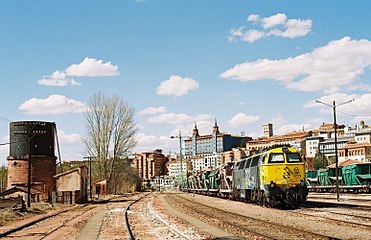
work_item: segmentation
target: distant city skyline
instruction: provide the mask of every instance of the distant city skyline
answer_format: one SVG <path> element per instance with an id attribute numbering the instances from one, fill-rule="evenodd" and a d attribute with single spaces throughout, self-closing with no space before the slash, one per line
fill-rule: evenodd
<path id="1" fill-rule="evenodd" d="M 56 122 L 63 160 L 78 160 L 87 155 L 81 140 L 85 133 L 84 116 L 91 96 L 99 92 L 108 96 L 117 95 L 136 110 L 135 119 L 138 130 L 136 152 L 151 151 L 160 147 L 164 153 L 179 151 L 179 141 L 169 138 L 180 133 L 191 136 L 195 121 L 201 135 L 210 134 L 216 118 L 221 132 L 236 134 L 244 133 L 253 138 L 263 135 L 262 124 L 272 123 L 274 135 L 317 128 L 323 123 L 333 123 L 332 108 L 315 102 L 317 100 L 330 104 L 335 100 L 339 104 L 355 98 L 355 101 L 338 107 L 338 123 L 355 127 L 363 119 L 368 126 L 371 122 L 371 35 L 369 10 L 371 5 L 370 1 L 327 1 L 323 2 L 303 1 L 219 1 L 211 3 L 203 1 L 129 0 L 104 2 L 92 1 L 87 4 L 76 2 L 17 2 L 6 0 L 0 2 L 0 35 L 1 69 L 0 134 L 1 144 L 9 142 L 9 122 L 28 120 Z M 4 164 L 9 153 L 9 145 L 0 145 L 0 162 Z"/>

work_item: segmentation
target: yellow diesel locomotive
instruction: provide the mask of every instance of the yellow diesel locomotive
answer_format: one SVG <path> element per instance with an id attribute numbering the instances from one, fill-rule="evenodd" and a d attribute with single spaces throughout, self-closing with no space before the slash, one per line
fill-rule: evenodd
<path id="1" fill-rule="evenodd" d="M 254 202 L 268 206 L 276 206 L 295 207 L 306 201 L 308 193 L 305 176 L 305 164 L 298 150 L 287 146 L 269 149 L 257 154 L 241 160 L 235 163 L 232 174 L 233 183 L 230 197 L 234 199 L 242 199 L 249 202 Z"/>

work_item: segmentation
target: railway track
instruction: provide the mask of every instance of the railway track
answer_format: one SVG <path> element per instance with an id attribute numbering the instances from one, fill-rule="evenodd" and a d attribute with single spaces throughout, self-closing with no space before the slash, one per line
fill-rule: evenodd
<path id="1" fill-rule="evenodd" d="M 126 221 L 126 225 L 129 233 L 129 239 L 133 240 L 136 239 L 197 239 L 185 231 L 181 229 L 164 215 L 154 208 L 154 200 L 155 196 L 152 194 L 148 194 L 131 203 L 126 210 L 125 217 Z"/>
<path id="2" fill-rule="evenodd" d="M 64 210 L 41 218 L 18 227 L 2 233 L 0 236 L 3 239 L 23 239 L 21 240 L 33 239 L 31 240 L 37 239 L 41 240 L 42 239 L 52 238 L 51 236 L 57 231 L 61 230 L 64 227 L 73 221 L 84 215 L 90 213 L 88 212 L 97 206 L 92 206 L 82 205 L 68 210 Z"/>
<path id="3" fill-rule="evenodd" d="M 329 210 L 321 209 L 300 209 L 299 211 L 295 211 L 295 213 L 305 216 L 306 216 L 325 219 L 329 221 L 331 221 L 338 225 L 341 224 L 345 226 L 343 227 L 347 227 L 347 225 L 355 225 L 361 227 L 363 227 L 369 230 L 371 230 L 371 217 L 353 214 L 347 213 L 342 213 Z M 340 215 L 341 219 L 335 217 L 331 217 L 328 215 L 334 215 L 339 217 Z M 353 219 L 351 220 L 342 220 L 344 219 Z M 363 221 L 363 223 L 361 222 L 359 221 Z"/>
<path id="4" fill-rule="evenodd" d="M 172 205 L 176 205 L 188 214 L 208 222 L 236 235 L 248 239 L 252 238 L 275 239 L 337 239 L 335 237 L 304 230 L 306 229 L 298 228 L 267 220 L 260 219 L 249 216 L 234 213 L 207 205 L 202 203 L 192 201 L 187 198 L 175 194 L 166 196 L 167 201 Z"/>
<path id="5" fill-rule="evenodd" d="M 371 199 L 371 194 L 352 194 L 340 193 L 340 201 L 356 202 L 363 203 L 370 203 Z M 332 200 L 332 201 L 337 199 L 336 193 L 310 193 L 308 196 L 308 200 Z"/>
<path id="6" fill-rule="evenodd" d="M 101 201 L 94 204 L 80 205 L 51 214 L 39 217 L 33 221 L 28 221 L 21 225 L 0 233 L 0 239 L 20 239 L 24 240 L 31 239 L 56 239 L 68 235 L 70 239 L 90 239 L 83 236 L 84 234 L 83 228 L 87 222 L 99 214 L 104 218 L 106 212 L 111 213 L 111 211 L 116 211 L 119 207 L 126 206 L 131 199 L 136 197 L 135 195 L 127 197 L 122 196 L 122 197 Z M 115 219 L 112 225 L 116 228 L 115 231 L 120 230 L 120 236 L 126 236 L 126 229 L 124 229 L 124 225 Z M 99 231 L 103 232 L 102 238 L 106 237 L 102 223 L 111 221 L 108 219 L 105 221 L 99 221 L 95 224 L 99 224 L 100 230 L 98 229 L 96 234 L 99 236 Z M 122 230 L 120 227 L 122 224 Z M 121 217 L 121 222 L 123 218 Z M 90 230 L 87 231 L 94 232 Z"/>

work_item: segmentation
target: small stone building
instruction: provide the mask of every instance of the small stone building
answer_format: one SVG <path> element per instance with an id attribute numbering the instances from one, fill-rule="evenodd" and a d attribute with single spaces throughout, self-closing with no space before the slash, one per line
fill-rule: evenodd
<path id="1" fill-rule="evenodd" d="M 83 165 L 78 168 L 73 169 L 69 171 L 53 176 L 56 180 L 56 193 L 54 196 L 53 202 L 57 202 L 67 204 L 86 203 L 88 198 L 88 171 L 87 166 Z"/>

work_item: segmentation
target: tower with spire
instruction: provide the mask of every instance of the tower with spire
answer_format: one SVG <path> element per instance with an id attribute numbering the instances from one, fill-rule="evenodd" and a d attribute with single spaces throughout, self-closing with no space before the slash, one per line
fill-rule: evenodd
<path id="1" fill-rule="evenodd" d="M 220 132 L 219 131 L 219 126 L 218 126 L 216 118 L 215 119 L 215 123 L 213 127 L 212 139 L 213 147 L 213 152 L 217 153 L 218 149 L 218 136 Z"/>

